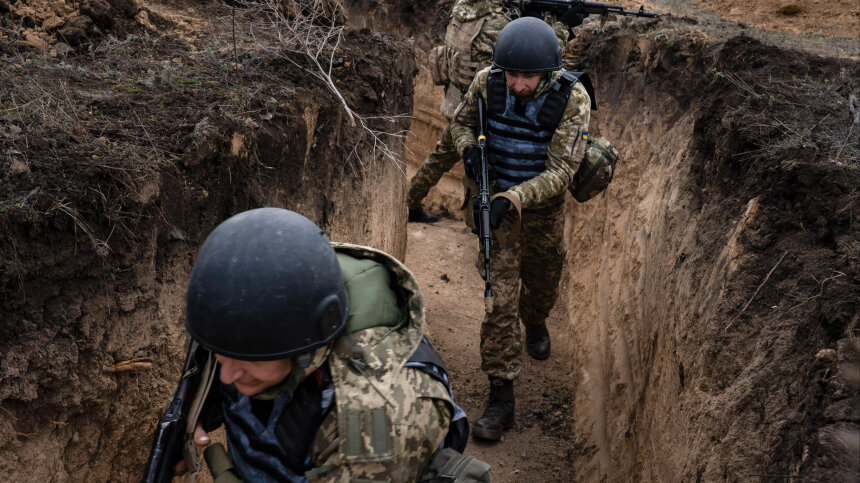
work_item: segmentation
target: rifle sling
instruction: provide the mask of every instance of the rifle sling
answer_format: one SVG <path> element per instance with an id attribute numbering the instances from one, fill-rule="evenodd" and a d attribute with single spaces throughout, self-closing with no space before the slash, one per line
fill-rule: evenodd
<path id="1" fill-rule="evenodd" d="M 205 351 L 206 355 L 206 361 L 203 365 L 200 375 L 200 384 L 197 389 L 193 400 L 189 409 L 186 428 L 186 436 L 183 448 L 183 456 L 189 469 L 189 475 L 186 481 L 193 483 L 202 469 L 202 460 L 193 439 L 194 430 L 202 412 L 206 398 L 212 386 L 217 370 L 217 363 L 213 355 L 210 351 L 198 347 L 198 350 Z"/>

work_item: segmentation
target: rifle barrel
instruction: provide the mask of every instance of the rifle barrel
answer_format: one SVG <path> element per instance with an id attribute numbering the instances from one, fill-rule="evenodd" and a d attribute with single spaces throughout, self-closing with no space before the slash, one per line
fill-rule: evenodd
<path id="1" fill-rule="evenodd" d="M 488 161 L 486 155 L 486 138 L 484 125 L 485 119 L 485 110 L 484 99 L 479 96 L 478 101 L 478 132 L 477 145 L 481 154 L 481 177 L 479 189 L 479 196 L 480 224 L 479 231 L 483 248 L 485 271 L 485 297 L 492 297 L 491 281 L 490 276 L 490 264 L 492 231 L 490 226 L 489 173 Z"/>
<path id="2" fill-rule="evenodd" d="M 602 15 L 611 14 L 652 18 L 658 18 L 661 16 L 654 12 L 649 12 L 644 10 L 644 5 L 640 5 L 640 9 L 636 11 L 627 10 L 621 5 L 612 4 L 600 2 L 593 2 L 578 0 L 532 0 L 519 4 L 523 6 L 523 13 L 527 15 L 536 11 L 543 13 L 550 13 L 557 16 L 571 10 L 575 12 L 590 15 Z"/>

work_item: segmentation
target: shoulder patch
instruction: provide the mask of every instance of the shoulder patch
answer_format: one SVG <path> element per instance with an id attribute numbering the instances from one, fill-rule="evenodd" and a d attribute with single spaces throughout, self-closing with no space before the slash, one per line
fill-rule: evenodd
<path id="1" fill-rule="evenodd" d="M 345 448 L 346 459 L 357 461 L 376 461 L 388 459 L 392 456 L 392 445 L 390 440 L 391 430 L 391 422 L 386 407 L 363 410 L 347 410 L 346 415 Z"/>

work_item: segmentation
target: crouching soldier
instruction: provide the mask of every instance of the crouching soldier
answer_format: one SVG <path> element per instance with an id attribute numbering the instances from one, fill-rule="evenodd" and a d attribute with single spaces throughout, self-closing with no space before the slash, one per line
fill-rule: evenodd
<path id="1" fill-rule="evenodd" d="M 227 481 L 417 481 L 441 446 L 463 451 L 469 433 L 465 415 L 453 402 L 445 365 L 423 335 L 424 311 L 421 293 L 411 272 L 393 257 L 369 247 L 330 243 L 320 228 L 299 214 L 278 208 L 261 208 L 237 214 L 220 224 L 207 238 L 196 259 L 188 285 L 186 327 L 203 358 L 196 354 L 188 356 L 199 361 L 209 357 L 209 363 L 187 363 L 184 378 L 195 372 L 202 381 L 211 380 L 211 389 L 196 392 L 199 407 L 190 409 L 188 432 L 198 446 L 209 445 L 209 432 L 223 424 L 227 433 L 229 459 L 220 445 L 211 445 L 206 456 L 214 475 Z M 194 462 L 186 450 L 185 461 Z M 176 469 L 183 473 L 184 461 Z"/>

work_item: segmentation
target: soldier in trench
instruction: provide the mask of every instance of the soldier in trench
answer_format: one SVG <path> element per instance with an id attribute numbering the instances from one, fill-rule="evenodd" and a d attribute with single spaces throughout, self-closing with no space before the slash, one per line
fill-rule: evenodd
<path id="1" fill-rule="evenodd" d="M 494 299 L 481 325 L 481 367 L 491 381 L 489 399 L 484 413 L 472 426 L 473 436 L 496 441 L 513 425 L 515 412 L 513 382 L 520 371 L 522 347 L 520 321 L 525 326 L 527 352 L 533 359 L 542 360 L 550 357 L 550 338 L 545 322 L 557 298 L 559 282 L 565 258 L 563 235 L 565 195 L 583 158 L 588 134 L 591 97 L 575 73 L 562 70 L 561 52 L 553 29 L 541 20 L 525 16 L 510 23 L 500 32 L 494 47 L 493 65 L 477 73 L 451 123 L 450 132 L 453 144 L 464 160 L 466 175 L 476 180 L 480 177 L 481 150 L 476 146 L 477 100 L 483 98 L 487 106 L 487 152 L 492 182 L 491 193 L 505 193 L 493 199 L 490 208 L 490 226 L 497 230 L 513 202 L 521 207 L 521 225 L 518 237 L 506 247 L 497 245 L 492 250 L 491 276 Z M 484 266 L 481 252 L 478 265 L 482 273 Z"/>
<path id="2" fill-rule="evenodd" d="M 208 432 L 224 424 L 230 449 L 228 477 L 237 476 L 247 481 L 415 481 L 440 446 L 463 450 L 469 433 L 465 415 L 453 402 L 446 368 L 423 334 L 424 317 L 423 300 L 412 273 L 393 257 L 369 247 L 330 243 L 318 226 L 295 212 L 275 208 L 262 208 L 237 214 L 219 225 L 208 237 L 197 255 L 188 286 L 186 328 L 201 350 L 209 351 L 217 362 L 215 378 L 194 433 L 194 442 L 201 447 L 210 444 Z M 184 472 L 184 461 L 176 470 Z"/>
<path id="3" fill-rule="evenodd" d="M 446 30 L 445 45 L 435 48 L 431 55 L 431 71 L 436 84 L 445 86 L 445 97 L 441 107 L 442 114 L 450 121 L 477 71 L 490 65 L 492 57 L 492 47 L 502 29 L 512 20 L 511 11 L 506 5 L 508 0 L 457 0 L 453 7 L 450 21 Z M 434 150 L 422 163 L 410 181 L 407 197 L 408 222 L 432 223 L 438 221 L 437 216 L 423 210 L 422 202 L 429 191 L 460 158 L 451 136 L 451 127 L 449 122 Z M 580 24 L 583 17 L 571 16 L 554 23 L 553 27 L 562 48 L 568 39 L 569 28 Z"/>

